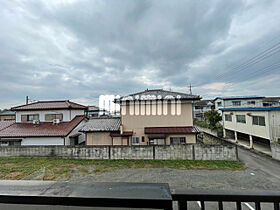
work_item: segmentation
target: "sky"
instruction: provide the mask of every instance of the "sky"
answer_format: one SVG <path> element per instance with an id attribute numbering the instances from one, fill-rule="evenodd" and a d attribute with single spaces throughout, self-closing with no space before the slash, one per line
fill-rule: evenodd
<path id="1" fill-rule="evenodd" d="M 280 0 L 255 1 L 251 0 L 169 0 L 47 0 L 0 0 L 0 109 L 7 108 L 25 103 L 25 96 L 29 96 L 32 101 L 41 100 L 48 100 L 69 99 L 87 105 L 98 104 L 98 97 L 103 94 L 125 95 L 148 89 L 162 89 L 189 93 L 189 85 L 192 84 L 192 93 L 200 95 L 205 99 L 214 98 L 218 96 L 249 95 L 280 96 Z"/>

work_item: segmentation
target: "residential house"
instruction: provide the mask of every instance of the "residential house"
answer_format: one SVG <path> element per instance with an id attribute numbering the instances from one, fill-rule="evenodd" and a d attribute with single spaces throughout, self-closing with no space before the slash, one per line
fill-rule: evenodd
<path id="1" fill-rule="evenodd" d="M 0 121 L 15 120 L 15 112 L 10 110 L 6 110 L 0 113 Z"/>
<path id="2" fill-rule="evenodd" d="M 62 101 L 40 101 L 33 103 L 15 107 L 14 106 L 11 110 L 16 112 L 16 118 L 14 123 L 5 128 L 0 131 L 0 139 L 1 145 L 72 145 L 79 144 L 85 141 L 84 134 L 77 132 L 85 122 L 85 114 L 87 107 L 68 100 Z"/>
<path id="3" fill-rule="evenodd" d="M 194 101 L 200 100 L 200 96 L 162 90 L 163 89 L 148 90 L 122 97 L 114 102 L 121 104 L 120 105 L 121 111 L 121 117 L 119 118 L 95 119 L 89 120 L 81 130 L 81 132 L 86 132 L 86 145 L 151 145 L 158 144 L 162 145 L 177 144 L 196 143 L 196 136 L 199 131 L 193 124 L 193 116 L 192 107 Z"/>
<path id="4" fill-rule="evenodd" d="M 200 121 L 205 120 L 204 113 L 213 109 L 214 109 L 214 104 L 212 100 L 200 100 L 202 101 L 197 101 L 194 103 L 193 110 L 194 114 L 194 118 L 200 120 Z"/>
<path id="5" fill-rule="evenodd" d="M 280 140 L 280 107 L 245 107 L 241 108 L 225 108 L 221 109 L 223 114 L 224 136 L 232 138 L 237 142 L 239 137 L 249 140 L 249 144 L 252 149 L 254 142 L 259 142 L 268 144 L 274 140 Z"/>
<path id="6" fill-rule="evenodd" d="M 87 114 L 88 118 L 95 118 L 100 116 L 100 111 L 99 107 L 95 106 L 88 106 L 88 109 Z"/>

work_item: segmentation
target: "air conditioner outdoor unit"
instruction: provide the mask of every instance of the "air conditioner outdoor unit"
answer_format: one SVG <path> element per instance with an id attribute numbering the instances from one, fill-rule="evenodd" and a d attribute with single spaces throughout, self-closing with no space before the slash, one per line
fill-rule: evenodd
<path id="1" fill-rule="evenodd" d="M 36 125 L 37 125 L 41 122 L 38 120 L 33 120 L 33 124 Z"/>
<path id="2" fill-rule="evenodd" d="M 60 119 L 54 119 L 53 122 L 53 124 L 59 124 L 60 123 Z"/>

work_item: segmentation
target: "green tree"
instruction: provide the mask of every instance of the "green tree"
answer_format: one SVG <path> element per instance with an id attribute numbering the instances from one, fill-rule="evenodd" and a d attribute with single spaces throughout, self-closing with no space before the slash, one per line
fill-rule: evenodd
<path id="1" fill-rule="evenodd" d="M 209 123 L 210 128 L 212 129 L 216 129 L 217 127 L 218 122 L 222 120 L 222 116 L 219 114 L 217 110 L 212 110 L 205 112 L 204 115 L 206 119 Z"/>

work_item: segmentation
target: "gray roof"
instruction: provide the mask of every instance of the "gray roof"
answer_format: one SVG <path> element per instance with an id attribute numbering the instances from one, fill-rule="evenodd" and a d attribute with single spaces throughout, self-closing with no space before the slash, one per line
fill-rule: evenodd
<path id="1" fill-rule="evenodd" d="M 3 111 L 1 114 L 0 112 L 0 116 L 14 115 L 15 115 L 15 111 L 5 110 L 7 111 Z"/>
<path id="2" fill-rule="evenodd" d="M 118 117 L 114 117 L 112 118 L 97 118 L 91 119 L 79 130 L 82 132 L 88 132 L 105 131 L 119 131 L 120 129 L 121 119 Z"/>
<path id="3" fill-rule="evenodd" d="M 198 95 L 195 95 L 184 93 L 169 91 L 161 89 L 155 89 L 151 90 L 147 89 L 147 90 L 140 92 L 128 95 L 129 96 L 124 96 L 120 98 L 121 101 L 138 100 L 148 100 L 167 99 L 172 99 L 191 100 L 199 100 L 202 98 Z"/>
<path id="4" fill-rule="evenodd" d="M 212 100 L 200 100 L 202 101 L 198 101 L 194 103 L 195 105 L 204 106 L 210 105 L 214 105 Z"/>

